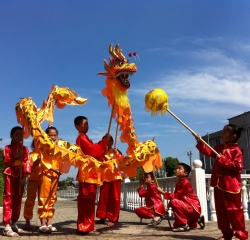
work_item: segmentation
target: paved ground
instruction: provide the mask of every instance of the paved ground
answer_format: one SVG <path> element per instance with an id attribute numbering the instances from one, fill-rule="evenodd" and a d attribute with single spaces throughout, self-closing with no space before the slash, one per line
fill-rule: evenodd
<path id="1" fill-rule="evenodd" d="M 167 220 L 163 220 L 162 223 L 155 228 L 148 227 L 147 224 L 150 220 L 144 220 L 140 224 L 140 220 L 133 212 L 121 211 L 119 222 L 115 226 L 111 228 L 105 225 L 96 225 L 96 229 L 102 230 L 102 235 L 96 236 L 91 235 L 85 236 L 77 235 L 75 231 L 76 229 L 76 224 L 77 212 L 76 201 L 65 200 L 59 199 L 55 206 L 56 212 L 54 218 L 54 225 L 58 230 L 58 232 L 45 235 L 38 232 L 38 227 L 41 225 L 35 210 L 34 213 L 34 217 L 31 223 L 34 226 L 33 231 L 23 233 L 21 237 L 17 237 L 14 239 L 49 240 L 53 240 L 57 239 L 64 240 L 90 239 L 117 240 L 134 239 L 132 240 L 142 239 L 146 240 L 159 239 L 164 239 L 175 240 L 180 239 L 209 240 L 216 239 L 221 236 L 221 234 L 217 227 L 216 222 L 210 222 L 206 223 L 206 228 L 203 230 L 198 229 L 183 233 L 175 233 L 170 230 Z M 22 228 L 25 223 L 25 221 L 21 214 L 18 226 Z M 246 223 L 248 230 L 250 230 L 250 219 Z M 4 239 L 8 239 L 7 237 L 0 235 L 0 240 Z M 3 227 L 1 227 L 0 231 L 3 232 Z M 34 208 L 37 209 L 37 202 Z M 171 220 L 172 224 L 173 220 Z"/>

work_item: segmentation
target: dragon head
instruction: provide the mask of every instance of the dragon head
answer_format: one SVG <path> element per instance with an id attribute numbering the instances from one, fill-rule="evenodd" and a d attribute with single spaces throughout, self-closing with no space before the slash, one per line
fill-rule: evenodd
<path id="1" fill-rule="evenodd" d="M 88 100 L 81 97 L 74 91 L 66 87 L 62 87 L 54 86 L 52 88 L 52 97 L 56 102 L 56 106 L 59 108 L 63 108 L 67 105 L 71 105 L 75 106 L 80 105 L 84 105 Z"/>
<path id="2" fill-rule="evenodd" d="M 104 60 L 104 67 L 107 72 L 99 72 L 98 75 L 103 75 L 107 77 L 106 82 L 106 88 L 104 88 L 102 92 L 104 96 L 108 97 L 109 101 L 109 104 L 112 104 L 114 100 L 119 104 L 119 102 L 123 105 L 127 105 L 128 99 L 127 101 L 126 92 L 127 90 L 130 86 L 130 76 L 132 76 L 137 70 L 135 63 L 129 63 L 129 60 L 123 55 L 122 51 L 119 47 L 118 43 L 114 49 L 112 44 L 110 44 L 109 48 L 109 52 L 111 56 L 109 59 L 111 61 Z M 121 102 L 126 102 L 127 103 L 122 104 Z M 124 101 L 124 97 L 126 100 Z"/>
<path id="3" fill-rule="evenodd" d="M 113 85 L 114 84 L 121 89 L 128 89 L 130 86 L 130 81 L 129 77 L 133 75 L 137 70 L 136 66 L 133 62 L 129 64 L 129 60 L 122 54 L 122 50 L 118 48 L 120 47 L 118 43 L 114 49 L 111 43 L 109 49 L 109 50 L 111 57 L 109 58 L 110 62 L 108 64 L 108 60 L 104 60 L 104 67 L 107 72 L 103 73 L 103 72 L 98 73 L 98 75 L 104 75 L 108 77 L 110 79 L 115 80 L 117 81 L 113 81 Z"/>

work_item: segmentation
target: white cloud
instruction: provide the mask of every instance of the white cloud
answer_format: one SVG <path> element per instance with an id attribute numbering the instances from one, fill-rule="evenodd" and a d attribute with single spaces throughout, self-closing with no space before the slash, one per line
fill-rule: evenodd
<path id="1" fill-rule="evenodd" d="M 132 94 L 141 94 L 145 95 L 148 91 L 148 89 L 161 88 L 165 90 L 169 97 L 170 106 L 174 105 L 185 108 L 196 108 L 196 112 L 201 111 L 205 107 L 207 113 L 215 113 L 229 111 L 236 112 L 233 108 L 237 109 L 237 107 L 244 108 L 249 108 L 250 106 L 249 96 L 250 90 L 250 70 L 246 62 L 236 56 L 232 56 L 226 51 L 215 49 L 209 49 L 209 47 L 201 50 L 190 51 L 182 51 L 182 57 L 187 58 L 187 64 L 186 69 L 173 71 L 169 70 L 169 74 L 162 76 L 162 73 L 156 73 L 156 80 L 158 74 L 158 80 L 153 82 L 148 82 L 144 89 L 133 89 Z M 222 37 L 215 39 L 193 39 L 194 42 L 223 41 Z M 192 59 L 192 65 L 188 66 L 188 59 Z M 250 45 L 244 44 L 246 50 Z M 209 109 L 209 107 L 213 107 L 213 109 Z M 222 109 L 226 106 L 226 109 Z"/>
<path id="2" fill-rule="evenodd" d="M 229 75 L 227 79 L 221 79 L 216 76 L 212 75 L 207 72 L 193 74 L 188 72 L 180 72 L 175 75 L 169 76 L 162 80 L 160 84 L 161 88 L 166 90 L 168 96 L 172 98 L 177 99 L 184 101 L 189 100 L 196 100 L 209 101 L 229 103 L 244 105 L 250 107 L 250 102 L 246 100 L 250 90 L 250 81 L 242 81 L 240 82 L 231 78 Z"/>

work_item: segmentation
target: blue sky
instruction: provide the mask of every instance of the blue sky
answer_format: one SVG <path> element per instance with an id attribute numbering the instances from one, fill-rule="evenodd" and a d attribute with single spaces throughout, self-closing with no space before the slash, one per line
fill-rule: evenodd
<path id="1" fill-rule="evenodd" d="M 109 57 L 108 48 L 110 43 L 119 43 L 126 57 L 131 52 L 137 52 L 141 61 L 135 60 L 138 70 L 131 79 L 129 95 L 136 133 L 140 142 L 154 137 L 163 157 L 177 157 L 180 161 L 190 163 L 186 152 L 193 151 L 192 159 L 199 159 L 198 152 L 195 148 L 195 141 L 191 133 L 169 114 L 153 117 L 144 110 L 144 96 L 151 88 L 162 88 L 168 93 L 170 109 L 193 130 L 201 135 L 221 130 L 229 118 L 250 110 L 249 94 L 250 90 L 250 1 L 197 1 L 157 1 L 108 1 L 79 1 L 50 1 L 22 1 L 0 0 L 0 76 L 1 90 L 0 139 L 0 148 L 10 143 L 9 133 L 12 127 L 16 125 L 15 105 L 21 97 L 32 97 L 38 107 L 41 107 L 42 101 L 46 99 L 53 84 L 61 87 L 65 86 L 71 88 L 89 101 L 86 105 L 79 107 L 68 106 L 64 109 L 56 109 L 54 125 L 58 128 L 60 138 L 75 143 L 77 133 L 72 122 L 77 115 L 88 116 L 90 127 L 88 135 L 94 141 L 98 141 L 107 132 L 110 113 L 111 109 L 107 105 L 107 99 L 100 94 L 105 85 L 105 77 L 96 75 L 104 70 L 103 60 Z M 118 143 L 117 147 L 125 153 L 127 145 Z M 72 167 L 70 174 L 61 178 L 69 176 L 75 177 L 77 171 Z M 115 123 L 112 124 L 111 134 L 115 136 Z M 25 145 L 30 146 L 31 138 L 25 139 Z M 43 128 L 47 128 L 47 123 L 43 123 Z"/>

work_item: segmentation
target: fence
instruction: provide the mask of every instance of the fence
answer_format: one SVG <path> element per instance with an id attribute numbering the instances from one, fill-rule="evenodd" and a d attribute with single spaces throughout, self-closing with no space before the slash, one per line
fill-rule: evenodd
<path id="1" fill-rule="evenodd" d="M 212 221 L 217 221 L 215 208 L 214 197 L 214 188 L 210 186 L 211 174 L 205 174 L 204 170 L 201 168 L 202 164 L 200 160 L 195 160 L 193 163 L 193 169 L 190 176 L 189 175 L 189 180 L 195 191 L 201 203 L 202 213 L 205 217 L 205 221 L 211 220 Z M 132 211 L 136 208 L 144 204 L 144 199 L 139 197 L 137 190 L 139 187 L 138 181 L 131 182 L 123 182 L 121 192 L 121 209 Z M 241 174 L 242 184 L 242 202 L 245 220 L 249 220 L 248 207 L 250 192 L 250 186 L 246 184 L 249 178 L 250 180 L 250 174 Z M 157 179 L 159 185 L 164 191 L 169 192 L 174 192 L 177 181 L 177 177 L 169 177 L 167 178 L 163 178 Z M 78 193 L 78 189 L 69 189 L 65 190 L 61 190 L 57 191 L 57 196 L 63 198 L 76 199 Z M 98 188 L 96 201 L 98 202 L 99 196 L 99 186 Z M 164 200 L 165 207 L 168 205 L 168 201 Z M 171 209 L 169 209 L 169 213 L 171 216 Z M 208 217 L 208 213 L 210 214 Z"/>

